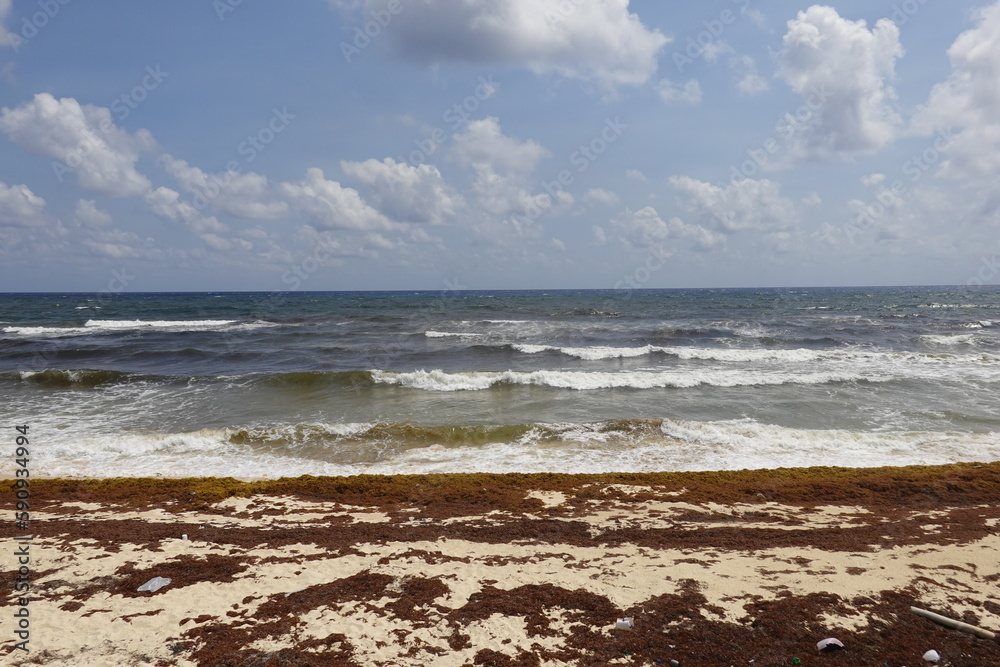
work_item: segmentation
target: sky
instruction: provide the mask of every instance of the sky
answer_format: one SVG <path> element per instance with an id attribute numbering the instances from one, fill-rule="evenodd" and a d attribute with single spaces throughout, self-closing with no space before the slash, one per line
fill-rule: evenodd
<path id="1" fill-rule="evenodd" d="M 790 1 L 537 0 L 175 0 L 153 4 L 122 0 L 0 0 L 0 291 L 416 290 L 990 284 L 1000 283 L 1000 3 L 959 0 L 849 0 L 813 5 Z"/>

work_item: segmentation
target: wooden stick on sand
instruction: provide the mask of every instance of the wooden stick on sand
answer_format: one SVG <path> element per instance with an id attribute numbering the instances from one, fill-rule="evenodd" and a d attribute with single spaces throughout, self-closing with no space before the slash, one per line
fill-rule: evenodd
<path id="1" fill-rule="evenodd" d="M 972 634 L 983 639 L 996 640 L 996 634 L 987 630 L 962 622 L 945 617 L 923 609 L 911 606 L 911 611 L 918 615 L 929 619 L 941 625 Z"/>

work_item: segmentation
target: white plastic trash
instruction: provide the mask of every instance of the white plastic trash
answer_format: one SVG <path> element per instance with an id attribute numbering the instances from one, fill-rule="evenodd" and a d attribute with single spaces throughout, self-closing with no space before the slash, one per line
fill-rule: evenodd
<path id="1" fill-rule="evenodd" d="M 941 656 L 936 650 L 929 650 L 923 655 L 923 659 L 928 662 L 935 663 L 939 661 Z"/>
<path id="2" fill-rule="evenodd" d="M 633 628 L 633 617 L 624 617 L 616 620 L 616 628 L 628 630 Z"/>
<path id="3" fill-rule="evenodd" d="M 154 592 L 171 583 L 171 578 L 154 577 L 138 588 L 137 591 L 142 592 L 146 591 L 150 592 Z"/>
<path id="4" fill-rule="evenodd" d="M 844 644 L 835 638 L 827 638 L 817 643 L 817 650 L 821 652 L 830 652 L 840 650 L 844 648 Z"/>

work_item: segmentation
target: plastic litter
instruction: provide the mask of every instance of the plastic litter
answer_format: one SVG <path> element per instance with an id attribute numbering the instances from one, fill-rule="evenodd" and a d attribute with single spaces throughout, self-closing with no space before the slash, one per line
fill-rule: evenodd
<path id="1" fill-rule="evenodd" d="M 941 657 L 939 653 L 935 650 L 929 650 L 923 654 L 923 658 L 925 661 L 935 663 L 939 661 Z"/>
<path id="2" fill-rule="evenodd" d="M 171 578 L 154 577 L 138 588 L 137 591 L 142 592 L 146 591 L 150 592 L 154 592 L 171 583 Z"/>
<path id="3" fill-rule="evenodd" d="M 841 650 L 845 647 L 842 642 L 835 638 L 826 638 L 817 643 L 817 650 L 821 652 L 831 652 Z"/>
<path id="4" fill-rule="evenodd" d="M 633 617 L 624 617 L 616 620 L 616 628 L 619 629 L 629 630 L 633 628 Z"/>

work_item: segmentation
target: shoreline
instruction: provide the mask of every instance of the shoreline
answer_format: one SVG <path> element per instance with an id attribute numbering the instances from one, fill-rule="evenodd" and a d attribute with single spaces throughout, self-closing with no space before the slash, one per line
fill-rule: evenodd
<path id="1" fill-rule="evenodd" d="M 1000 664 L 1000 644 L 941 628 L 908 612 L 912 604 L 995 631 L 1000 630 L 1000 462 L 893 468 L 807 468 L 683 473 L 370 475 L 246 481 L 222 478 L 32 479 L 32 649 L 23 664 L 74 665 L 124 664 L 121 656 L 158 665 L 324 664 L 341 665 L 465 665 L 654 664 L 709 665 L 820 663 L 916 665 L 929 648 L 941 652 L 943 665 Z M 837 654 L 818 654 L 815 642 L 836 637 L 847 647 Z M 135 590 L 156 575 L 172 581 L 154 594 Z M 615 630 L 616 618 L 634 617 L 632 630 Z M 5 591 L 14 590 L 9 565 L 2 574 Z M 0 527 L 7 539 L 20 534 L 9 521 Z"/>

